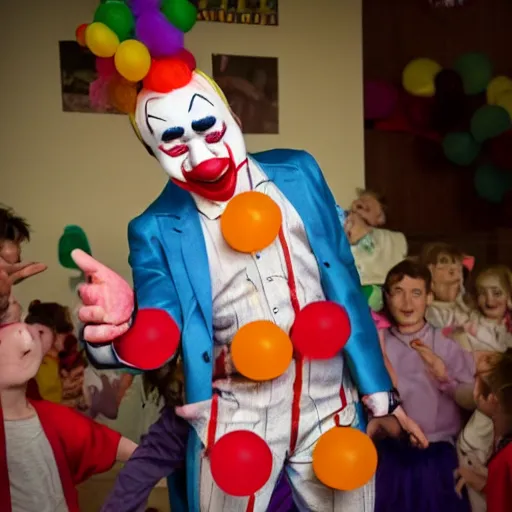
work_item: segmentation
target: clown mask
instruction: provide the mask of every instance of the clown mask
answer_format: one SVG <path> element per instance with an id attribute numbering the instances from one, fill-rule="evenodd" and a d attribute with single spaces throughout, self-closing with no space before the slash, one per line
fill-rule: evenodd
<path id="1" fill-rule="evenodd" d="M 152 151 L 174 184 L 192 193 L 211 201 L 220 202 L 228 201 L 234 195 L 237 179 L 237 172 L 247 161 L 246 147 L 240 127 L 230 110 L 225 100 L 208 80 L 201 73 L 193 72 L 191 81 L 185 86 L 165 94 L 144 90 L 139 93 L 135 115 L 135 122 L 143 140 Z"/>
<path id="2" fill-rule="evenodd" d="M 16 323 L 0 327 L 0 390 L 19 387 L 24 385 L 37 374 L 43 357 L 43 347 L 37 329 L 22 323 Z"/>

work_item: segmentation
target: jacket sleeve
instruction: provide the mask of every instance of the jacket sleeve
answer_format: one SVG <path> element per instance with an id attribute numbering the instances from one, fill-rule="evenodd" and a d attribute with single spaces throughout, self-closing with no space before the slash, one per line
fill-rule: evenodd
<path id="1" fill-rule="evenodd" d="M 315 159 L 309 153 L 304 153 L 304 158 L 309 171 L 309 176 L 312 181 L 310 185 L 317 189 L 315 207 L 321 211 L 325 224 L 328 238 L 334 245 L 334 251 L 338 258 L 338 265 L 332 265 L 328 271 L 341 270 L 336 277 L 342 281 L 341 286 L 337 287 L 341 292 L 336 299 L 347 310 L 351 323 L 351 335 L 344 349 L 348 366 L 359 392 L 364 395 L 392 390 L 392 383 L 385 366 L 379 342 L 377 331 L 371 316 L 370 310 L 362 292 L 360 281 L 348 240 L 341 226 L 339 214 L 335 200 Z"/>
<path id="2" fill-rule="evenodd" d="M 116 461 L 117 452 L 121 436 L 120 434 L 104 425 L 98 423 L 68 407 L 59 405 L 59 409 L 55 411 L 60 427 L 60 434 L 74 483 L 76 485 L 86 480 L 93 475 L 110 470 Z"/>
<path id="3" fill-rule="evenodd" d="M 170 475 L 175 470 L 184 466 L 187 436 L 189 427 L 187 422 L 176 415 L 171 408 L 165 408 L 159 419 L 142 439 L 139 446 L 120 472 L 112 492 L 100 512 L 137 512 L 147 501 L 152 490 L 161 479 Z"/>
<path id="4" fill-rule="evenodd" d="M 181 332 L 182 324 L 182 317 L 175 284 L 169 271 L 163 248 L 159 240 L 155 235 L 159 230 L 156 217 L 150 216 L 142 216 L 131 221 L 128 228 L 128 238 L 130 251 L 129 260 L 132 272 L 137 309 L 156 308 L 166 311 L 177 324 Z"/>

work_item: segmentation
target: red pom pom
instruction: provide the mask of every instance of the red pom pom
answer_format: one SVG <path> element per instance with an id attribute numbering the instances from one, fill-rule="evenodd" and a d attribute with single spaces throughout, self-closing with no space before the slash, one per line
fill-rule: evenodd
<path id="1" fill-rule="evenodd" d="M 195 58 L 192 53 L 185 49 L 181 49 L 175 56 L 175 58 L 177 58 L 185 62 L 191 71 L 194 71 L 197 67 L 196 59 Z"/>
<path id="2" fill-rule="evenodd" d="M 76 40 L 80 46 L 85 47 L 86 47 L 85 34 L 88 24 L 82 24 L 76 29 L 75 34 Z"/>
<path id="3" fill-rule="evenodd" d="M 137 312 L 134 323 L 127 333 L 114 341 L 114 347 L 119 358 L 130 365 L 142 370 L 150 370 L 159 368 L 171 359 L 178 349 L 180 338 L 180 332 L 176 323 L 166 311 L 159 309 L 142 309 Z"/>
<path id="4" fill-rule="evenodd" d="M 167 93 L 185 86 L 192 80 L 192 71 L 185 61 L 176 57 L 153 60 L 150 70 L 143 82 L 144 88 L 156 92 L 163 93 Z"/>

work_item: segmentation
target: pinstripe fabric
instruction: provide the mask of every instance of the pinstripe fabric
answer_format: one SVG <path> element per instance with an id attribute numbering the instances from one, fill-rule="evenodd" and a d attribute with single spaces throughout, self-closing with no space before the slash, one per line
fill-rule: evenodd
<path id="1" fill-rule="evenodd" d="M 214 338 L 216 362 L 214 388 L 219 392 L 216 425 L 216 439 L 229 431 L 247 429 L 255 432 L 266 439 L 274 454 L 274 471 L 268 484 L 256 494 L 254 512 L 263 512 L 266 508 L 281 470 L 285 466 L 299 506 L 304 510 L 356 512 L 369 512 L 373 510 L 374 494 L 372 483 L 360 490 L 349 493 L 335 492 L 324 487 L 314 478 L 311 465 L 312 448 L 320 435 L 335 425 L 335 415 L 341 425 L 357 424 L 355 405 L 357 394 L 345 368 L 342 356 L 328 361 L 305 362 L 302 374 L 301 412 L 296 450 L 289 454 L 295 363 L 291 364 L 286 373 L 273 381 L 260 383 L 250 382 L 237 374 L 230 360 L 229 347 L 232 337 L 244 324 L 263 319 L 272 321 L 288 332 L 294 320 L 283 250 L 278 240 L 257 255 L 247 255 L 236 253 L 226 245 L 221 233 L 219 220 L 224 205 L 213 204 L 196 197 L 206 244 L 212 284 Z M 317 262 L 310 248 L 302 222 L 298 214 L 273 183 L 269 182 L 253 161 L 249 161 L 250 168 L 240 170 L 237 193 L 253 189 L 267 194 L 280 206 L 283 216 L 283 231 L 290 253 L 295 276 L 298 299 L 301 306 L 324 299 Z M 201 511 L 246 511 L 248 499 L 226 496 L 211 480 L 208 458 L 203 458 L 201 477 Z M 206 447 L 211 401 L 185 406 L 184 414 L 196 429 Z"/>

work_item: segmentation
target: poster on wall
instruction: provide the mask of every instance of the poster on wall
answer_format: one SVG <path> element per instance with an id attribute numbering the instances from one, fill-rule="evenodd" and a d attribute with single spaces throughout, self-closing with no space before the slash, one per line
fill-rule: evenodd
<path id="1" fill-rule="evenodd" d="M 96 57 L 87 49 L 82 47 L 75 41 L 59 41 L 62 106 L 63 112 L 102 113 L 120 114 L 117 110 L 109 106 L 98 107 L 91 105 L 89 94 L 89 90 L 90 84 L 96 80 L 97 76 L 95 61 Z"/>
<path id="2" fill-rule="evenodd" d="M 199 0 L 198 5 L 198 21 L 206 21 L 271 26 L 278 26 L 278 0 Z"/>
<path id="3" fill-rule="evenodd" d="M 260 57 L 214 54 L 212 58 L 213 77 L 225 94 L 233 111 L 241 121 L 244 134 L 279 134 L 278 83 L 278 59 L 271 57 Z"/>

